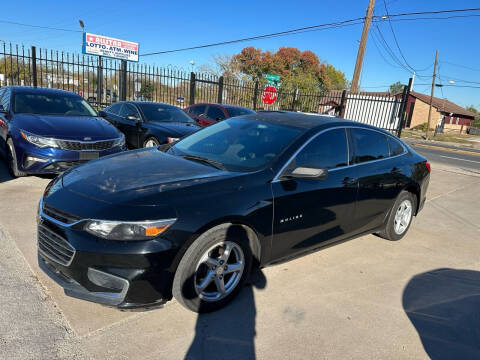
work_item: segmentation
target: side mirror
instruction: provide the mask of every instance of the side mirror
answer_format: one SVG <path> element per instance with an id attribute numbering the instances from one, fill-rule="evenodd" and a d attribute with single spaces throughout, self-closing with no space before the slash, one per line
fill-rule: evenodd
<path id="1" fill-rule="evenodd" d="M 127 115 L 125 118 L 128 120 L 140 122 L 140 120 L 137 116 L 133 115 Z"/>
<path id="2" fill-rule="evenodd" d="M 322 168 L 302 167 L 298 167 L 288 172 L 284 175 L 284 177 L 289 178 L 298 178 L 318 180 L 323 180 L 327 178 L 328 174 L 328 169 Z"/>
<path id="3" fill-rule="evenodd" d="M 98 110 L 98 115 L 103 118 L 106 118 L 107 117 L 107 113 L 105 111 L 101 110 L 99 112 Z"/>

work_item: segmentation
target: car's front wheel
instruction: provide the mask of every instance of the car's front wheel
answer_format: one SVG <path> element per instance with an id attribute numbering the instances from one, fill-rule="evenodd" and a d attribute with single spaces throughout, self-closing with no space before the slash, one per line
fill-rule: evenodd
<path id="1" fill-rule="evenodd" d="M 175 275 L 172 290 L 174 296 L 183 306 L 192 311 L 201 313 L 214 311 L 221 308 L 230 302 L 240 291 L 249 275 L 252 262 L 252 256 L 246 231 L 242 227 L 231 224 L 224 224 L 211 229 L 199 237 L 187 250 L 180 262 Z"/>
<path id="2" fill-rule="evenodd" d="M 14 177 L 18 177 L 25 176 L 26 174 L 18 169 L 18 164 L 15 149 L 13 142 L 13 141 L 10 137 L 7 141 L 7 160 L 8 168 L 10 175 Z"/>
<path id="3" fill-rule="evenodd" d="M 144 141 L 143 146 L 145 148 L 151 147 L 155 147 L 159 146 L 159 141 L 154 137 L 149 137 Z"/>
<path id="4" fill-rule="evenodd" d="M 386 239 L 394 241 L 399 240 L 406 234 L 412 222 L 416 207 L 416 196 L 410 192 L 406 191 L 402 191 L 397 198 L 391 210 L 385 227 L 378 235 Z"/>

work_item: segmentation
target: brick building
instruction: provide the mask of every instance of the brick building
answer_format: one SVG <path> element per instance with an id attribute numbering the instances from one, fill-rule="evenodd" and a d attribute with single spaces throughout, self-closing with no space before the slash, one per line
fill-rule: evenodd
<path id="1" fill-rule="evenodd" d="M 456 104 L 448 100 L 434 97 L 432 103 L 431 129 L 437 126 L 445 132 L 457 131 L 464 134 L 474 121 L 475 114 Z M 407 120 L 405 124 L 405 128 L 412 128 L 427 123 L 429 110 L 430 96 L 422 93 L 411 91 L 407 104 L 406 112 L 407 114 Z M 396 95 L 401 97 L 401 94 Z"/>

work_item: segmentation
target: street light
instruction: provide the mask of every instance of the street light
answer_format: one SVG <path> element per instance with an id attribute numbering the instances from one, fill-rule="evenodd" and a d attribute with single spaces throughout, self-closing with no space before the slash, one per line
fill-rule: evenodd
<path id="1" fill-rule="evenodd" d="M 79 20 L 79 24 L 82 29 L 82 46 L 86 45 L 85 44 L 85 26 L 84 22 L 80 19 Z"/>
<path id="2" fill-rule="evenodd" d="M 193 60 L 190 60 L 189 62 L 192 68 L 191 71 L 192 73 L 194 71 L 194 67 L 195 63 Z"/>

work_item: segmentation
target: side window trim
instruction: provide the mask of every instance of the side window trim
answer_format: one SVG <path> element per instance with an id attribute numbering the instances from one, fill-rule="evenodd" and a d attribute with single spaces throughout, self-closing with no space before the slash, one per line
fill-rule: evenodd
<path id="1" fill-rule="evenodd" d="M 272 181 L 272 183 L 281 181 L 279 179 L 281 175 L 290 164 L 303 149 L 312 141 L 318 136 L 328 131 L 340 128 L 343 128 L 349 131 L 348 132 L 347 143 L 350 149 L 352 144 L 350 142 L 351 138 L 351 134 L 349 130 L 353 128 L 366 129 L 377 132 L 386 136 L 387 137 L 393 137 L 392 135 L 388 135 L 381 131 L 374 129 L 365 128 L 360 126 L 338 126 L 326 129 L 319 132 L 306 141 L 300 148 L 295 151 L 295 152 L 289 159 L 280 169 L 275 176 Z M 330 169 L 327 171 L 331 172 L 344 169 L 350 167 L 360 166 L 366 164 L 370 164 L 372 163 L 386 160 L 405 155 L 407 151 L 406 147 L 399 141 L 402 146 L 404 150 L 401 154 L 393 156 L 380 159 L 366 161 L 361 163 L 354 163 L 350 164 L 350 159 L 348 159 L 349 165 L 341 167 Z M 350 151 L 349 156 L 350 158 Z"/>

